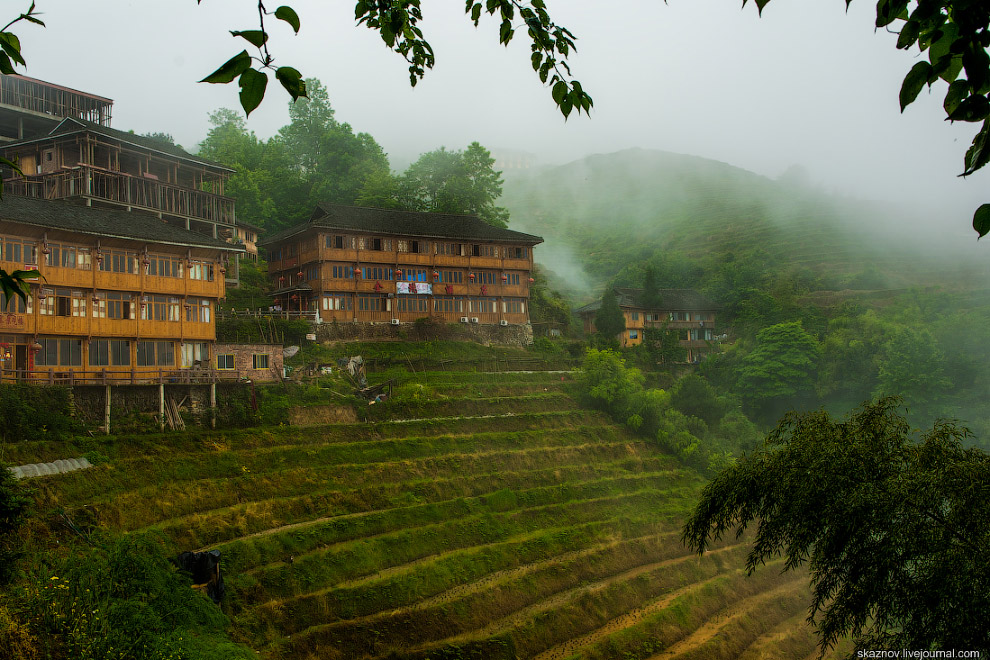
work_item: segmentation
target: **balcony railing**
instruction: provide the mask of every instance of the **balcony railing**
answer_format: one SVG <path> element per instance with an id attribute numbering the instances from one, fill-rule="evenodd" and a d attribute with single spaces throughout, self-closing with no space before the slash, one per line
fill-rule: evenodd
<path id="1" fill-rule="evenodd" d="M 128 206 L 224 224 L 233 224 L 235 207 L 233 199 L 202 191 L 195 190 L 123 173 L 111 172 L 88 166 L 82 165 L 71 169 L 49 174 L 12 178 L 4 180 L 4 192 L 15 195 L 44 199 L 55 199 L 75 197 L 90 197 Z"/>
<path id="2" fill-rule="evenodd" d="M 183 368 L 136 368 L 131 370 L 87 369 L 65 367 L 39 367 L 33 370 L 0 369 L 0 383 L 20 382 L 41 385 L 124 385 L 147 384 L 206 384 L 222 382 L 238 382 L 249 378 L 248 371 Z"/>

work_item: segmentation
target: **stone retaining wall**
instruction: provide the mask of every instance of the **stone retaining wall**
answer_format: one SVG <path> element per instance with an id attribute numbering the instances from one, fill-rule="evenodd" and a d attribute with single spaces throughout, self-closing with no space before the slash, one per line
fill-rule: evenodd
<path id="1" fill-rule="evenodd" d="M 417 322 L 400 324 L 342 323 L 331 322 L 315 325 L 317 341 L 325 342 L 346 341 L 416 341 L 439 340 L 472 341 L 486 346 L 495 345 L 525 346 L 533 343 L 533 330 L 530 324 L 509 325 L 507 326 L 434 322 L 425 319 Z"/>

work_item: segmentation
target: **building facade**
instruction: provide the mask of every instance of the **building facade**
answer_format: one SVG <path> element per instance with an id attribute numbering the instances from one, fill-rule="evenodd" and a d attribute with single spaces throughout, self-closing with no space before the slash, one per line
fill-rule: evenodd
<path id="1" fill-rule="evenodd" d="M 43 277 L 31 283 L 28 299 L 0 297 L 0 363 L 3 379 L 79 383 L 165 382 L 188 379 L 194 371 L 211 369 L 216 332 L 214 308 L 225 292 L 225 273 L 230 257 L 244 248 L 169 224 L 150 214 L 97 209 L 64 201 L 48 201 L 5 195 L 0 204 L 0 267 L 7 271 L 38 269 Z"/>
<path id="2" fill-rule="evenodd" d="M 646 330 L 656 329 L 676 332 L 680 346 L 686 350 L 687 362 L 696 363 L 711 352 L 718 337 L 716 333 L 716 318 L 718 306 L 708 300 L 698 292 L 691 289 L 659 289 L 661 304 L 658 308 L 648 308 L 641 304 L 643 289 L 615 287 L 614 291 L 625 320 L 625 330 L 617 338 L 623 348 L 641 344 Z M 598 300 L 577 310 L 587 334 L 595 332 L 594 318 L 602 302 Z"/>
<path id="3" fill-rule="evenodd" d="M 424 317 L 446 322 L 510 325 L 529 323 L 529 299 L 534 246 L 542 242 L 540 237 L 492 226 L 473 216 L 409 212 L 325 204 L 318 206 L 308 221 L 272 236 L 260 245 L 267 255 L 269 271 L 275 290 L 275 307 L 285 311 L 315 311 L 322 322 L 408 323 Z"/>

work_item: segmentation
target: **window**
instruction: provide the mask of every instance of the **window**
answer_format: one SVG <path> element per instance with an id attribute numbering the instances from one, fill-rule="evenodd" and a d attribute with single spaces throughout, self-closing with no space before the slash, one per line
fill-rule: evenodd
<path id="1" fill-rule="evenodd" d="M 39 366 L 82 366 L 82 340 L 76 339 L 39 339 L 38 342 L 42 347 L 35 357 L 35 364 Z"/>
<path id="2" fill-rule="evenodd" d="M 402 296 L 397 298 L 397 310 L 400 312 L 427 312 L 429 308 L 429 298 L 422 296 Z"/>
<path id="3" fill-rule="evenodd" d="M 361 311 L 371 311 L 378 312 L 389 311 L 390 308 L 389 301 L 386 297 L 378 295 L 358 295 L 358 309 Z"/>
<path id="4" fill-rule="evenodd" d="M 192 261 L 189 270 L 189 277 L 194 280 L 209 281 L 213 281 L 214 277 L 214 264 L 209 262 L 196 261 Z"/>
<path id="5" fill-rule="evenodd" d="M 463 271 L 438 271 L 439 277 L 437 281 L 439 282 L 453 284 L 459 284 L 463 282 Z"/>
<path id="6" fill-rule="evenodd" d="M 83 291 L 76 290 L 43 288 L 44 300 L 39 300 L 39 310 L 42 315 L 65 317 L 86 317 L 86 296 Z"/>
<path id="7" fill-rule="evenodd" d="M 402 269 L 401 281 L 420 282 L 426 282 L 426 269 L 420 269 L 410 268 L 408 269 Z"/>
<path id="8" fill-rule="evenodd" d="M 332 266 L 332 277 L 336 279 L 354 279 L 354 270 L 353 266 L 337 265 Z"/>
<path id="9" fill-rule="evenodd" d="M 629 338 L 632 339 L 638 339 L 638 330 L 630 330 L 629 333 Z"/>
<path id="10" fill-rule="evenodd" d="M 0 292 L 0 313 L 12 313 L 23 314 L 30 311 L 30 304 L 26 305 L 24 300 L 15 294 L 12 298 L 8 298 L 6 293 Z M 30 296 L 28 300 L 30 302 Z"/>
<path id="11" fill-rule="evenodd" d="M 160 255 L 147 255 L 146 274 L 150 276 L 168 277 L 179 278 L 183 277 L 183 268 L 182 259 L 177 257 Z"/>
<path id="12" fill-rule="evenodd" d="M 436 254 L 458 256 L 463 256 L 463 248 L 462 244 L 454 243 L 435 243 L 435 250 Z"/>
<path id="13" fill-rule="evenodd" d="M 106 315 L 108 318 L 126 320 L 135 318 L 135 307 L 131 294 L 119 292 L 108 292 L 105 294 Z"/>
<path id="14" fill-rule="evenodd" d="M 434 299 L 434 310 L 438 312 L 464 312 L 464 299 L 461 297 L 435 296 Z"/>
<path id="15" fill-rule="evenodd" d="M 307 266 L 306 271 L 305 279 L 309 281 L 314 281 L 320 279 L 320 267 L 317 265 Z"/>
<path id="16" fill-rule="evenodd" d="M 5 238 L 0 243 L 0 259 L 7 261 L 25 264 L 37 264 L 37 248 L 35 243 L 26 239 L 10 238 Z"/>
<path id="17" fill-rule="evenodd" d="M 393 277 L 393 270 L 389 267 L 372 267 L 366 266 L 362 268 L 362 278 L 366 280 L 382 280 L 391 281 Z"/>
<path id="18" fill-rule="evenodd" d="M 328 294 L 323 296 L 323 309 L 329 311 L 353 310 L 353 298 L 349 295 L 330 295 Z"/>
<path id="19" fill-rule="evenodd" d="M 89 341 L 88 347 L 89 359 L 88 361 L 90 366 L 130 366 L 130 342 L 126 340 L 118 340 L 94 339 Z"/>
<path id="20" fill-rule="evenodd" d="M 528 256 L 528 251 L 527 247 L 509 247 L 505 249 L 505 258 L 526 259 Z"/>
<path id="21" fill-rule="evenodd" d="M 479 284 L 496 284 L 497 274 L 493 271 L 475 271 L 474 274 L 475 278 L 472 282 Z"/>
<path id="22" fill-rule="evenodd" d="M 175 362 L 174 349 L 174 343 L 165 341 L 137 341 L 137 366 L 174 366 Z"/>
<path id="23" fill-rule="evenodd" d="M 639 319 L 639 312 L 637 311 L 632 311 L 631 314 L 631 320 L 634 321 L 638 321 Z"/>
<path id="24" fill-rule="evenodd" d="M 217 370 L 232 370 L 235 368 L 234 355 L 232 354 L 221 354 L 217 356 Z"/>
<path id="25" fill-rule="evenodd" d="M 479 257 L 498 257 L 498 252 L 496 246 L 486 245 L 472 245 L 472 256 Z"/>
<path id="26" fill-rule="evenodd" d="M 516 314 L 525 313 L 525 302 L 521 299 L 508 298 L 503 301 L 503 312 Z"/>
<path id="27" fill-rule="evenodd" d="M 105 272 L 109 272 L 133 274 L 138 274 L 138 253 L 115 250 L 105 250 L 102 255 L 102 261 L 99 262 L 99 269 Z"/>
<path id="28" fill-rule="evenodd" d="M 186 322 L 192 322 L 209 323 L 212 315 L 212 304 L 210 300 L 204 299 L 190 299 L 185 303 L 186 315 Z"/>
<path id="29" fill-rule="evenodd" d="M 209 360 L 209 354 L 207 344 L 200 342 L 186 342 L 181 349 L 181 362 L 183 367 L 191 367 L 207 363 Z"/>
<path id="30" fill-rule="evenodd" d="M 268 262 L 274 262 L 281 261 L 282 257 L 282 248 L 271 250 L 268 253 Z"/>
<path id="31" fill-rule="evenodd" d="M 520 275 L 517 273 L 508 273 L 504 276 L 506 277 L 505 284 L 512 285 L 518 285 L 520 282 Z"/>
<path id="32" fill-rule="evenodd" d="M 476 313 L 492 313 L 496 312 L 496 298 L 492 297 L 485 298 L 473 298 L 469 299 L 470 307 L 470 311 Z"/>
<path id="33" fill-rule="evenodd" d="M 269 354 L 253 354 L 252 359 L 253 369 L 269 369 Z"/>

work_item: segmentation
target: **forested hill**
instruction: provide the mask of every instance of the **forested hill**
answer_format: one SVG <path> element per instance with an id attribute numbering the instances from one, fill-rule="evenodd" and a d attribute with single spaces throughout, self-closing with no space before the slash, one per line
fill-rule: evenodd
<path id="1" fill-rule="evenodd" d="M 567 270 L 570 264 L 560 263 L 560 246 L 567 246 L 596 285 L 617 275 L 628 265 L 662 257 L 692 261 L 694 269 L 740 259 L 770 262 L 778 273 L 815 281 L 812 290 L 883 289 L 938 285 L 954 288 L 963 282 L 986 282 L 988 259 L 967 239 L 958 239 L 965 227 L 944 227 L 945 219 L 912 218 L 902 209 L 831 195 L 792 175 L 773 180 L 727 164 L 698 157 L 649 150 L 635 149 L 587 157 L 566 165 L 506 174 L 502 202 L 511 212 L 511 227 L 546 237 L 550 268 Z M 688 281 L 702 274 L 696 271 L 695 276 L 682 272 L 678 277 Z"/>

